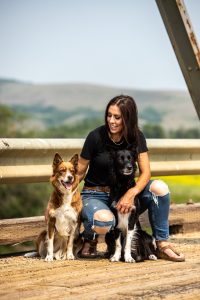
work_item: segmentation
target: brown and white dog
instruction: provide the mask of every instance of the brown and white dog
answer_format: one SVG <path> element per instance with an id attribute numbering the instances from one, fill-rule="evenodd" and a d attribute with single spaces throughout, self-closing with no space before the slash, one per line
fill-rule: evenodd
<path id="1" fill-rule="evenodd" d="M 53 173 L 50 180 L 54 188 L 54 190 L 49 200 L 46 212 L 47 229 L 40 233 L 36 243 L 38 254 L 47 261 L 53 261 L 53 259 L 65 259 L 72 260 L 76 258 L 73 251 L 74 241 L 78 238 L 81 221 L 80 220 L 80 213 L 82 208 L 82 204 L 80 192 L 78 190 L 78 186 L 79 182 L 77 173 L 78 169 L 78 154 L 76 154 L 67 162 L 63 161 L 60 155 L 56 152 L 53 162 Z"/>

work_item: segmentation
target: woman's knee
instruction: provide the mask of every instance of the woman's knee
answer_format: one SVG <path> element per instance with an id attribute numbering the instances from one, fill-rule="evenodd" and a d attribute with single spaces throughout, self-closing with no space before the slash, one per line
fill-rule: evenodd
<path id="1" fill-rule="evenodd" d="M 150 187 L 150 191 L 157 196 L 164 196 L 168 194 L 169 194 L 169 190 L 168 186 L 164 181 L 160 180 L 155 180 L 151 183 Z"/>
<path id="2" fill-rule="evenodd" d="M 105 234 L 110 231 L 110 229 L 114 226 L 115 222 L 115 220 L 114 216 L 111 211 L 104 209 L 103 209 L 96 211 L 94 214 L 94 218 L 93 225 L 92 229 L 98 234 Z"/>

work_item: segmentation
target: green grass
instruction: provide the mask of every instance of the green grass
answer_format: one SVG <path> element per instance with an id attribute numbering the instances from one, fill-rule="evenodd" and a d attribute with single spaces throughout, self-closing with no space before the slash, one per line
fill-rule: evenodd
<path id="1" fill-rule="evenodd" d="M 159 177 L 159 179 L 161 179 L 165 181 L 168 185 L 170 190 L 171 196 L 171 202 L 180 203 L 185 203 L 190 199 L 191 199 L 195 202 L 200 202 L 200 175 L 188 175 L 186 176 L 167 176 Z"/>

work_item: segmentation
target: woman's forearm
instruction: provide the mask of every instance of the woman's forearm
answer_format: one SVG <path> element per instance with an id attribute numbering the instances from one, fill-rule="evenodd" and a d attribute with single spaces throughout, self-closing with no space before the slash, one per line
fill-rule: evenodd
<path id="1" fill-rule="evenodd" d="M 89 162 L 89 160 L 86 160 L 81 157 L 79 157 L 78 169 L 78 173 L 79 181 L 80 182 L 83 180 L 86 174 L 88 168 Z"/>
<path id="2" fill-rule="evenodd" d="M 136 183 L 135 187 L 132 188 L 135 193 L 135 197 L 138 194 L 145 188 L 149 181 L 151 176 L 150 173 L 150 172 L 142 174 L 138 177 L 138 178 L 136 182 Z"/>
<path id="3" fill-rule="evenodd" d="M 148 157 L 148 153 L 146 152 L 141 154 L 140 153 L 138 162 L 139 170 L 139 176 L 136 182 L 136 183 L 135 187 L 133 187 L 131 192 L 133 193 L 133 196 L 135 196 L 138 194 L 145 188 L 149 181 L 151 176 L 150 165 L 149 159 Z"/>

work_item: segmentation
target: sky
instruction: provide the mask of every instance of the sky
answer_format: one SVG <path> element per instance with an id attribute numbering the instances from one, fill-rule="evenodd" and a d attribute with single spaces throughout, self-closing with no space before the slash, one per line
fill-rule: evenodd
<path id="1" fill-rule="evenodd" d="M 186 85 L 161 17 L 156 4 L 155 0 L 0 0 L 0 78 L 10 78 L 35 83 L 89 83 L 117 87 L 139 89 L 187 90 Z M 197 38 L 200 44 L 200 0 L 185 0 L 185 4 Z"/>

